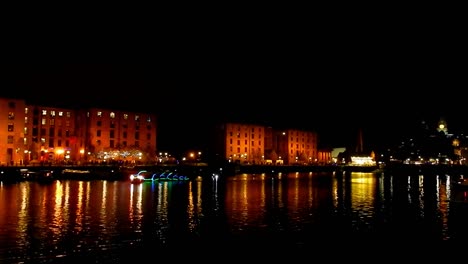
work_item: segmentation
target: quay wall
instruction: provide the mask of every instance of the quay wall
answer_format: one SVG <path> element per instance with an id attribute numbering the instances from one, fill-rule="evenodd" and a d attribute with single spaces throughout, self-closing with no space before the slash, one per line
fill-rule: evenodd
<path id="1" fill-rule="evenodd" d="M 304 172 L 370 172 L 383 173 L 396 176 L 401 175 L 427 175 L 431 174 L 444 175 L 468 175 L 468 165 L 416 165 L 394 164 L 383 167 L 371 166 L 322 165 L 308 166 L 268 165 L 246 165 L 230 164 L 222 166 L 211 166 L 205 163 L 199 163 L 195 164 L 171 165 L 145 165 L 129 167 L 106 165 L 86 166 L 0 166 L 0 180 L 9 175 L 17 175 L 21 169 L 27 169 L 32 171 L 47 170 L 53 170 L 55 175 L 62 175 L 65 170 L 89 171 L 93 178 L 94 179 L 127 180 L 130 174 L 143 170 L 158 172 L 168 171 L 191 177 L 193 176 L 210 177 L 215 173 L 224 176 L 233 176 L 244 173 L 273 173 Z"/>

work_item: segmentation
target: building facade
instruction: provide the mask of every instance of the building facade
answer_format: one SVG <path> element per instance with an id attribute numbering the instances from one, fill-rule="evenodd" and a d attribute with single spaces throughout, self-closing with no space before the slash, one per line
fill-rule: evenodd
<path id="1" fill-rule="evenodd" d="M 231 123 L 225 123 L 220 126 L 220 131 L 217 146 L 220 146 L 219 151 L 227 161 L 242 164 L 283 164 L 287 165 L 300 164 L 309 164 L 318 162 L 317 135 L 315 132 L 291 129 L 283 130 L 276 130 L 275 128 L 253 124 Z"/>
<path id="2" fill-rule="evenodd" d="M 261 164 L 264 160 L 265 127 L 264 126 L 248 124 L 230 123 L 226 123 L 224 127 L 223 139 L 224 143 L 219 143 L 224 146 L 225 154 L 225 158 L 231 162 L 246 164 Z"/>
<path id="3" fill-rule="evenodd" d="M 317 134 L 314 132 L 301 130 L 291 129 L 286 129 L 288 130 L 276 131 L 276 141 L 275 139 L 276 145 L 275 149 L 276 149 L 280 159 L 283 159 L 285 164 L 293 165 L 303 165 L 310 164 L 318 162 L 317 141 Z"/>
<path id="4" fill-rule="evenodd" d="M 0 98 L 0 127 L 7 128 L 0 131 L 0 165 L 56 164 L 81 164 L 87 162 L 145 162 L 150 161 L 156 156 L 156 117 L 152 114 L 101 109 L 67 109 L 48 106 L 32 105 L 28 104 L 23 100 L 18 99 Z"/>

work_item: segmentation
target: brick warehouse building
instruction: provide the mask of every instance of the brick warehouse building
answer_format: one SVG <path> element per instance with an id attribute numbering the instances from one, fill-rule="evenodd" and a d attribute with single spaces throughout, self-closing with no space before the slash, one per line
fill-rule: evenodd
<path id="1" fill-rule="evenodd" d="M 256 124 L 236 123 L 227 122 L 218 127 L 216 149 L 227 161 L 234 163 L 247 164 L 271 164 L 298 165 L 303 165 L 329 161 L 329 155 L 324 155 L 318 149 L 317 132 L 292 129 L 287 129 L 281 130 L 266 126 Z"/>
<path id="2" fill-rule="evenodd" d="M 156 116 L 152 114 L 95 108 L 81 109 L 67 109 L 48 106 L 32 105 L 21 99 L 0 98 L 0 127 L 5 128 L 0 130 L 0 165 L 25 165 L 33 163 L 66 164 L 79 164 L 85 162 L 108 162 L 119 161 L 124 162 L 151 161 L 155 159 L 156 151 L 156 133 L 157 129 Z"/>

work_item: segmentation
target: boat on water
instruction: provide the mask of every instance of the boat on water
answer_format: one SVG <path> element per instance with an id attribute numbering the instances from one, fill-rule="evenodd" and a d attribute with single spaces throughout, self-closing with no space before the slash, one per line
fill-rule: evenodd
<path id="1" fill-rule="evenodd" d="M 136 173 L 132 174 L 130 174 L 129 179 L 131 183 L 141 183 L 147 181 L 186 181 L 190 180 L 190 178 L 184 175 L 180 175 L 176 172 L 164 171 L 166 172 L 153 172 L 145 170 L 141 170 Z"/>
<path id="2" fill-rule="evenodd" d="M 21 179 L 27 181 L 35 181 L 43 183 L 48 183 L 52 182 L 56 179 L 53 170 L 47 169 L 32 170 L 28 169 L 20 169 Z"/>

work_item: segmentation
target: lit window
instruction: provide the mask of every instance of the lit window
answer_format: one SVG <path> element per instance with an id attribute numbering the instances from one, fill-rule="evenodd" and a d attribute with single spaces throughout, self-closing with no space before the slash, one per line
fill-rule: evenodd
<path id="1" fill-rule="evenodd" d="M 102 117 L 102 112 L 100 111 L 98 111 L 97 114 L 98 117 Z"/>
<path id="2" fill-rule="evenodd" d="M 115 113 L 113 112 L 110 113 L 110 118 L 114 119 L 115 117 Z"/>
<path id="3" fill-rule="evenodd" d="M 59 111 L 58 114 L 59 116 L 63 116 L 63 112 L 61 111 Z"/>
<path id="4" fill-rule="evenodd" d="M 124 114 L 123 117 L 126 121 L 128 118 L 128 114 Z"/>
<path id="5" fill-rule="evenodd" d="M 47 115 L 47 110 L 42 110 L 42 114 L 43 116 Z"/>
<path id="6" fill-rule="evenodd" d="M 44 125 L 46 125 L 46 118 L 42 118 L 41 120 L 41 124 Z"/>
<path id="7" fill-rule="evenodd" d="M 55 115 L 55 111 L 53 110 L 50 111 L 50 116 L 54 117 Z"/>

